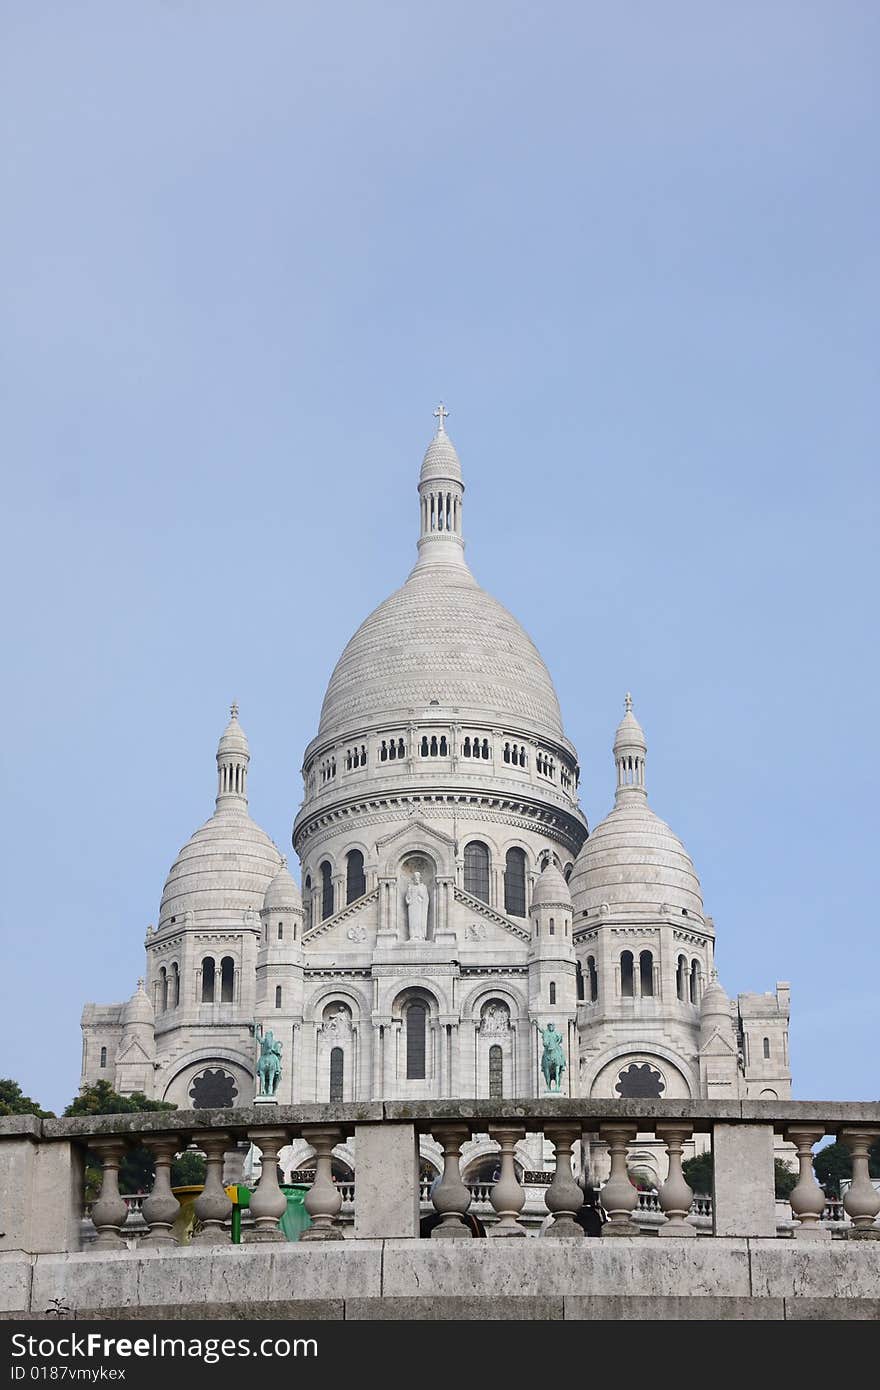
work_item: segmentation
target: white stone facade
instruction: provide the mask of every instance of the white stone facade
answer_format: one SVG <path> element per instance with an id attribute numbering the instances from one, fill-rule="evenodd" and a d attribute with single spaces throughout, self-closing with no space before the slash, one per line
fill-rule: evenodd
<path id="1" fill-rule="evenodd" d="M 730 1003 L 714 976 L 714 925 L 704 914 L 699 880 L 685 848 L 647 804 L 645 738 L 629 701 L 614 742 L 617 788 L 614 809 L 591 834 L 578 803 L 578 754 L 565 734 L 553 682 L 535 646 L 514 618 L 478 585 L 464 560 L 462 472 L 441 414 L 420 475 L 418 560 L 406 583 L 367 618 L 348 643 L 329 681 L 317 733 L 303 754 L 304 797 L 293 826 L 293 846 L 301 862 L 302 897 L 273 841 L 250 818 L 247 799 L 248 745 L 235 709 L 218 747 L 216 811 L 183 847 L 165 883 L 157 926 L 147 931 L 145 983 L 126 1005 L 85 1006 L 82 1080 L 105 1078 L 123 1093 L 140 1090 L 183 1107 L 249 1103 L 254 1096 L 255 1021 L 282 1043 L 281 1102 L 545 1095 L 538 1026 L 559 1029 L 566 1061 L 562 1095 L 789 1098 L 788 985 Z"/>

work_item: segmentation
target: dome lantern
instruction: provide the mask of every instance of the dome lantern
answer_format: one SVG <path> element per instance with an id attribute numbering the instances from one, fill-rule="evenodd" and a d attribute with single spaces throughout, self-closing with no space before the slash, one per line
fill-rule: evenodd
<path id="1" fill-rule="evenodd" d="M 218 771 L 218 788 L 216 802 L 218 809 L 245 809 L 247 805 L 246 784 L 250 757 L 248 740 L 238 720 L 238 704 L 234 700 L 230 708 L 230 720 L 219 742 L 216 756 Z"/>
<path id="2" fill-rule="evenodd" d="M 613 750 L 617 774 L 616 805 L 633 800 L 646 799 L 645 765 L 647 748 L 644 731 L 633 713 L 632 695 L 628 691 L 625 697 L 625 713 L 616 731 Z"/>
<path id="3" fill-rule="evenodd" d="M 460 459 L 445 429 L 445 417 L 449 414 L 442 402 L 434 412 L 438 422 L 437 431 L 424 456 L 419 479 L 420 513 L 419 559 L 416 566 L 463 564 L 462 513 L 464 486 Z"/>

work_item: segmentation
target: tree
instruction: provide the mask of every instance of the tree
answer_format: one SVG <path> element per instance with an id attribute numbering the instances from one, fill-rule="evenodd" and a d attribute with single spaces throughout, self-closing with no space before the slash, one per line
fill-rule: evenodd
<path id="1" fill-rule="evenodd" d="M 140 1091 L 124 1096 L 116 1092 L 105 1079 L 84 1084 L 77 1096 L 64 1111 L 64 1117 L 176 1110 L 175 1104 L 150 1099 Z M 120 1165 L 119 1176 L 119 1189 L 124 1194 L 142 1192 L 151 1189 L 155 1176 L 154 1161 L 148 1149 L 141 1146 L 126 1151 Z M 86 1158 L 86 1200 L 92 1200 L 100 1190 L 101 1178 L 100 1160 L 90 1151 Z"/>
<path id="2" fill-rule="evenodd" d="M 206 1170 L 206 1162 L 203 1155 L 192 1150 L 184 1150 L 172 1164 L 171 1173 L 171 1182 L 173 1187 L 204 1185 Z"/>
<path id="3" fill-rule="evenodd" d="M 704 1153 L 687 1160 L 682 1165 L 684 1178 L 698 1196 L 712 1193 L 713 1171 L 713 1157 L 711 1153 Z M 777 1158 L 774 1161 L 775 1196 L 780 1199 L 786 1199 L 798 1181 L 798 1175 L 783 1159 Z"/>
<path id="4" fill-rule="evenodd" d="M 20 1085 L 12 1079 L 0 1079 L 0 1115 L 32 1114 L 42 1118 L 54 1118 L 54 1112 L 43 1110 L 38 1103 L 23 1094 Z"/>
<path id="5" fill-rule="evenodd" d="M 840 1180 L 852 1178 L 852 1161 L 850 1152 L 846 1145 L 839 1141 L 822 1148 L 814 1157 L 813 1166 L 817 1179 L 828 1195 L 840 1197 Z M 869 1175 L 873 1178 L 880 1177 L 880 1139 L 869 1148 Z"/>
<path id="6" fill-rule="evenodd" d="M 695 1156 L 683 1162 L 682 1167 L 684 1178 L 696 1195 L 709 1195 L 712 1191 L 713 1170 L 711 1153 L 704 1153 Z"/>

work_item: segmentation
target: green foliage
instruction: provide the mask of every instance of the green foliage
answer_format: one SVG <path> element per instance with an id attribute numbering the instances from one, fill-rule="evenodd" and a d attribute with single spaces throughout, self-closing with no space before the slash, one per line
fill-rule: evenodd
<path id="1" fill-rule="evenodd" d="M 774 1161 L 775 1189 L 775 1195 L 777 1199 L 786 1200 L 797 1183 L 799 1176 L 798 1172 L 792 1168 L 783 1159 L 776 1157 Z"/>
<path id="2" fill-rule="evenodd" d="M 684 1161 L 682 1165 L 683 1173 L 686 1181 L 696 1195 L 706 1196 L 711 1194 L 713 1170 L 711 1153 L 704 1153 Z"/>
<path id="3" fill-rule="evenodd" d="M 840 1196 L 840 1180 L 852 1178 L 852 1162 L 849 1149 L 842 1143 L 838 1141 L 822 1149 L 814 1156 L 813 1165 L 817 1179 L 828 1195 Z M 880 1177 L 880 1139 L 869 1148 L 869 1173 L 872 1178 Z"/>
<path id="4" fill-rule="evenodd" d="M 709 1195 L 712 1191 L 713 1169 L 713 1158 L 711 1152 L 686 1160 L 682 1166 L 685 1179 L 696 1195 Z M 774 1160 L 775 1194 L 777 1198 L 786 1199 L 798 1180 L 798 1174 L 783 1160 L 778 1158 Z"/>
<path id="5" fill-rule="evenodd" d="M 18 1083 L 9 1078 L 0 1079 L 0 1115 L 32 1114 L 42 1118 L 49 1118 L 54 1117 L 54 1112 L 43 1110 L 38 1103 L 23 1094 Z"/>
<path id="6" fill-rule="evenodd" d="M 177 1106 L 168 1102 L 148 1099 L 143 1093 L 135 1092 L 125 1097 L 115 1092 L 107 1080 L 102 1079 L 94 1083 L 87 1083 L 82 1086 L 77 1096 L 64 1111 L 64 1116 L 78 1116 L 175 1110 Z"/>
<path id="7" fill-rule="evenodd" d="M 138 1091 L 124 1097 L 116 1092 L 104 1078 L 96 1082 L 84 1084 L 77 1096 L 64 1111 L 66 1117 L 80 1116 L 176 1110 L 175 1104 L 150 1099 Z M 119 1169 L 119 1188 L 123 1195 L 151 1190 L 155 1175 L 153 1158 L 146 1148 L 140 1146 L 126 1151 Z M 86 1201 L 94 1200 L 100 1190 L 101 1180 L 100 1162 L 94 1153 L 88 1152 L 86 1160 L 86 1174 L 85 1191 Z"/>
<path id="8" fill-rule="evenodd" d="M 206 1171 L 206 1162 L 204 1156 L 191 1150 L 186 1150 L 173 1162 L 171 1170 L 171 1187 L 204 1185 Z"/>

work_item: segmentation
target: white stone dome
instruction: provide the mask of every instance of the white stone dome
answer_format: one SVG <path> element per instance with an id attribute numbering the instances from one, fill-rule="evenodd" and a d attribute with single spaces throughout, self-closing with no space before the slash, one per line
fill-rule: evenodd
<path id="1" fill-rule="evenodd" d="M 417 566 L 405 584 L 368 616 L 347 644 L 331 676 L 322 707 L 318 737 L 367 724 L 410 711 L 422 714 L 431 704 L 460 711 L 462 716 L 485 720 L 494 718 L 559 739 L 564 737 L 559 702 L 551 677 L 536 647 L 514 616 L 479 586 L 467 566 L 462 563 Z"/>
<path id="2" fill-rule="evenodd" d="M 671 906 L 676 913 L 686 912 L 702 919 L 703 907 L 700 883 L 692 861 L 683 845 L 667 824 L 654 813 L 643 798 L 616 806 L 593 831 L 580 851 L 569 881 L 576 916 L 580 917 L 584 911 L 592 912 L 606 904 L 611 908 L 651 906 L 659 911 L 663 904 Z"/>
<path id="3" fill-rule="evenodd" d="M 253 821 L 244 809 L 221 809 L 191 837 L 178 854 L 165 883 L 158 922 L 162 927 L 173 917 L 180 921 L 187 912 L 216 914 L 230 913 L 240 917 L 249 909 L 260 912 L 269 883 L 279 872 L 281 855 L 269 836 Z"/>
<path id="4" fill-rule="evenodd" d="M 139 979 L 136 991 L 125 1004 L 121 1012 L 120 1021 L 124 1029 L 134 1024 L 142 1023 L 153 1024 L 154 1020 L 154 1010 L 153 1005 L 145 991 L 143 979 Z"/>
<path id="5" fill-rule="evenodd" d="M 448 435 L 443 430 L 433 438 L 425 452 L 420 473 L 420 483 L 436 479 L 462 482 L 462 469 L 458 454 Z"/>
<path id="6" fill-rule="evenodd" d="M 302 910 L 302 901 L 300 891 L 288 869 L 286 856 L 283 856 L 280 868 L 267 887 L 263 904 L 263 910 L 272 912 L 280 910 Z"/>
<path id="7" fill-rule="evenodd" d="M 703 994 L 701 1001 L 701 1014 L 702 1018 L 722 1017 L 729 1020 L 730 1014 L 730 1000 L 715 972 Z"/>
<path id="8" fill-rule="evenodd" d="M 249 744 L 238 718 L 238 705 L 233 703 L 229 722 L 220 739 L 218 746 L 218 758 L 227 755 L 239 755 L 249 757 Z"/>
<path id="9" fill-rule="evenodd" d="M 550 860 L 538 877 L 532 896 L 531 904 L 532 908 L 546 906 L 552 906 L 571 907 L 572 903 L 570 889 L 558 867 Z"/>

